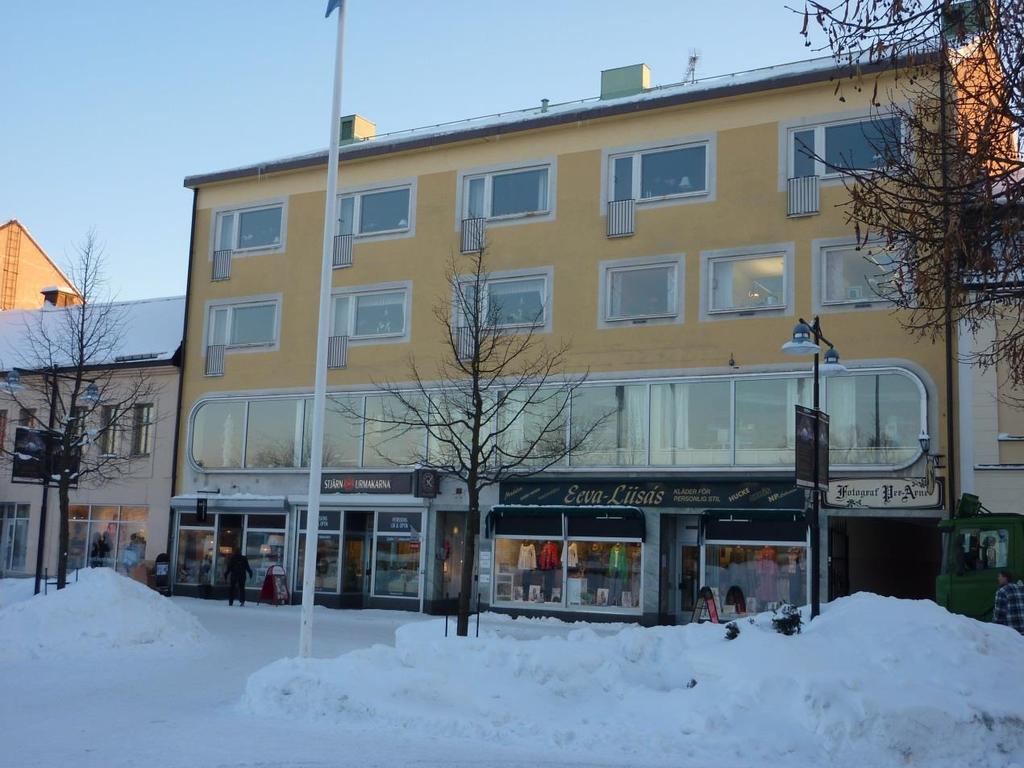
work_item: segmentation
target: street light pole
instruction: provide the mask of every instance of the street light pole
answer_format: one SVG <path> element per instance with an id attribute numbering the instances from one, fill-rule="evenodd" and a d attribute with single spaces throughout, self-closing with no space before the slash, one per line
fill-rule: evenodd
<path id="1" fill-rule="evenodd" d="M 336 6 L 338 12 L 330 134 L 320 287 L 318 329 L 312 417 L 311 443 L 306 527 L 305 531 L 299 649 L 300 657 L 307 658 L 312 655 L 313 609 L 315 593 L 315 562 L 318 539 L 321 483 L 323 455 L 324 420 L 326 407 L 327 339 L 330 314 L 331 284 L 339 157 L 341 96 L 345 10 L 345 0 L 328 0 L 327 17 Z"/>
<path id="2" fill-rule="evenodd" d="M 829 347 L 825 357 L 825 367 L 828 373 L 843 373 L 847 369 L 839 363 L 839 355 L 832 343 L 823 335 L 819 317 L 815 316 L 812 323 L 808 323 L 801 317 L 793 332 L 792 340 L 783 345 L 782 351 L 788 354 L 802 355 L 813 353 L 813 399 L 812 406 L 815 413 L 815 425 L 813 437 L 813 465 L 811 497 L 811 513 L 807 522 L 810 534 L 811 576 L 810 603 L 812 620 L 820 614 L 821 549 L 820 544 L 820 495 L 821 469 L 819 460 L 821 427 L 820 410 L 820 378 L 823 373 L 820 361 L 821 344 L 825 343 Z"/>

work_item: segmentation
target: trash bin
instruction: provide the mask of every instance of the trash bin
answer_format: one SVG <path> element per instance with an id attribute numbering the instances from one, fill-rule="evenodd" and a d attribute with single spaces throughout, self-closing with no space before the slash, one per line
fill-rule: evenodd
<path id="1" fill-rule="evenodd" d="M 154 565 L 154 575 L 156 588 L 162 595 L 170 595 L 169 569 L 170 563 L 168 553 L 161 553 L 156 557 Z"/>

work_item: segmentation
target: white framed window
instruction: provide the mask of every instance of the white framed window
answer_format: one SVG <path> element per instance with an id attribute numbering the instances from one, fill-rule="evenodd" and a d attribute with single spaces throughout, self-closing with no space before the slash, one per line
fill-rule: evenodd
<path id="1" fill-rule="evenodd" d="M 709 141 L 704 141 L 611 154 L 609 158 L 607 195 L 609 201 L 634 199 L 639 202 L 664 200 L 681 197 L 707 195 L 709 191 L 710 165 Z"/>
<path id="2" fill-rule="evenodd" d="M 214 240 L 214 251 L 230 251 L 234 253 L 252 251 L 280 249 L 284 241 L 284 204 L 279 202 L 270 204 L 221 211 L 216 214 Z"/>
<path id="3" fill-rule="evenodd" d="M 132 456 L 145 456 L 150 454 L 152 450 L 152 433 L 154 421 L 153 414 L 154 405 L 150 403 L 133 405 L 131 449 Z"/>
<path id="4" fill-rule="evenodd" d="M 792 303 L 793 291 L 792 267 L 794 248 L 793 243 L 785 243 L 701 252 L 704 287 L 701 298 L 701 318 L 707 320 L 720 316 L 731 316 L 762 312 L 787 312 Z"/>
<path id="5" fill-rule="evenodd" d="M 606 326 L 626 322 L 673 321 L 681 318 L 683 255 L 613 261 L 601 263 L 601 298 L 600 322 Z"/>
<path id="6" fill-rule="evenodd" d="M 368 340 L 402 340 L 408 338 L 408 324 L 410 288 L 406 285 L 392 285 L 348 290 L 333 296 L 332 335 L 349 337 L 353 341 Z"/>
<path id="7" fill-rule="evenodd" d="M 462 218 L 510 219 L 551 213 L 550 198 L 551 165 L 532 166 L 467 175 L 462 179 Z"/>
<path id="8" fill-rule="evenodd" d="M 404 233 L 411 229 L 412 185 L 401 185 L 392 187 L 363 190 L 339 195 L 338 202 L 338 234 L 362 237 Z"/>
<path id="9" fill-rule="evenodd" d="M 821 280 L 820 292 L 822 306 L 871 303 L 878 304 L 888 303 L 899 291 L 900 269 L 897 255 L 880 247 L 858 247 L 855 243 L 820 247 L 819 261 Z"/>
<path id="10" fill-rule="evenodd" d="M 898 157 L 901 150 L 900 120 L 893 116 L 863 116 L 858 118 L 793 127 L 788 130 L 787 151 L 789 161 L 788 174 L 790 178 L 813 176 L 838 179 L 847 170 L 868 170 L 882 167 L 889 160 Z"/>
<path id="11" fill-rule="evenodd" d="M 549 267 L 543 271 L 518 271 L 489 274 L 482 282 L 481 312 L 487 324 L 493 327 L 513 329 L 520 328 L 548 328 L 550 324 L 550 314 L 552 271 Z M 466 305 L 472 305 L 475 285 L 467 280 L 462 280 Z M 467 323 L 466 317 L 458 318 L 460 323 Z"/>
<path id="12" fill-rule="evenodd" d="M 269 300 L 212 306 L 210 310 L 208 326 L 208 345 L 222 345 L 228 348 L 261 347 L 276 344 L 278 339 L 278 301 Z"/>

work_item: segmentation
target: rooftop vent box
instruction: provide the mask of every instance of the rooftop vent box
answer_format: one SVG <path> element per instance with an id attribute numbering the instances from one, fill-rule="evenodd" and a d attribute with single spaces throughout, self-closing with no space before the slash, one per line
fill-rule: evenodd
<path id="1" fill-rule="evenodd" d="M 650 88 L 650 68 L 645 64 L 636 64 L 627 66 L 604 70 L 602 70 L 600 99 L 614 99 L 643 93 Z"/>
<path id="2" fill-rule="evenodd" d="M 341 117 L 340 122 L 340 144 L 346 144 L 366 140 L 374 137 L 376 132 L 375 124 L 359 115 L 349 115 Z"/>

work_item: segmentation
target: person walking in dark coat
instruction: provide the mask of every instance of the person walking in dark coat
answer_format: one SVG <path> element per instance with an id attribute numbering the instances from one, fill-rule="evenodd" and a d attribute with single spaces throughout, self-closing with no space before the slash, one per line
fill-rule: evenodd
<path id="1" fill-rule="evenodd" d="M 236 549 L 228 560 L 225 574 L 229 582 L 229 606 L 233 606 L 236 592 L 241 606 L 245 606 L 245 587 L 247 578 L 252 576 L 253 572 L 246 556 Z"/>

